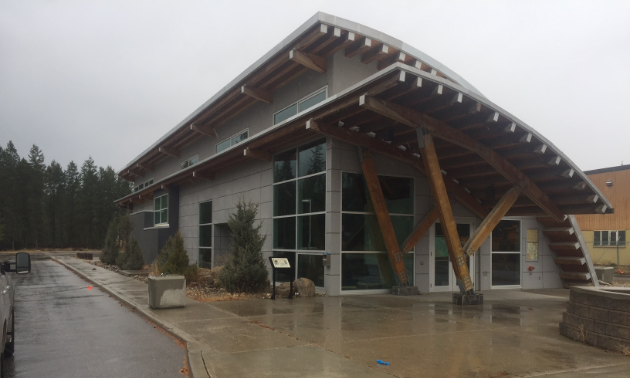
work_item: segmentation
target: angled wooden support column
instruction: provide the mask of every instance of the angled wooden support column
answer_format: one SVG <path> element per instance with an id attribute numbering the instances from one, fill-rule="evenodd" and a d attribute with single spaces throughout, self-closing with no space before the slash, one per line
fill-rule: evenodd
<path id="1" fill-rule="evenodd" d="M 447 246 L 455 274 L 462 281 L 465 292 L 472 292 L 473 286 L 469 271 L 458 233 L 456 224 L 442 175 L 431 134 L 425 133 L 419 129 L 418 132 L 418 142 L 421 150 L 421 154 L 436 204 L 439 210 L 442 227 L 444 233 Z"/>
<path id="2" fill-rule="evenodd" d="M 269 161 L 268 162 L 272 160 L 272 155 L 264 151 L 251 149 L 248 147 L 249 148 L 245 148 L 243 152 L 244 156 L 261 160 L 265 161 Z"/>
<path id="3" fill-rule="evenodd" d="M 358 147 L 359 155 L 361 159 L 361 164 L 364 175 L 374 207 L 378 221 L 394 272 L 398 277 L 400 286 L 407 285 L 409 281 L 403 259 L 403 255 L 399 247 L 391 220 L 377 174 L 371 152 Z"/>
<path id="4" fill-rule="evenodd" d="M 506 159 L 490 148 L 464 133 L 439 120 L 426 115 L 413 109 L 393 102 L 364 95 L 360 97 L 359 105 L 365 108 L 414 128 L 423 128 L 434 136 L 476 153 L 495 169 L 512 184 L 520 186 L 523 190 L 523 194 L 528 197 L 538 206 L 556 221 L 562 221 L 567 217 L 548 196 L 526 175 Z"/>
<path id="5" fill-rule="evenodd" d="M 487 217 L 482 222 L 478 228 L 473 233 L 463 248 L 464 252 L 470 256 L 477 250 L 490 234 L 503 217 L 507 213 L 518 198 L 522 191 L 517 185 L 503 195 L 499 202 L 494 207 Z"/>
<path id="6" fill-rule="evenodd" d="M 264 89 L 258 88 L 251 86 L 243 85 L 241 88 L 241 93 L 248 96 L 252 97 L 260 101 L 270 104 L 273 102 L 273 97 L 272 93 Z"/>
<path id="7" fill-rule="evenodd" d="M 418 242 L 426 233 L 439 217 L 439 207 L 434 207 L 416 226 L 412 232 L 405 241 L 402 246 L 402 253 L 404 254 L 409 252 Z"/>

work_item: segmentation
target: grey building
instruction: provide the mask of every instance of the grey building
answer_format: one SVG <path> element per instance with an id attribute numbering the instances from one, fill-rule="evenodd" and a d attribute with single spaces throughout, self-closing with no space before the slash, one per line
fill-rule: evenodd
<path id="1" fill-rule="evenodd" d="M 134 193 L 117 201 L 120 206 L 130 208 L 135 225 L 134 235 L 140 242 L 147 263 L 153 260 L 169 236 L 180 230 L 191 261 L 205 267 L 221 265 L 229 255 L 230 239 L 226 221 L 240 199 L 259 204 L 259 220 L 267 237 L 263 252 L 265 256 L 288 257 L 294 268 L 278 278 L 307 277 L 328 295 L 388 292 L 394 284 L 407 282 L 423 292 L 457 291 L 456 278 L 469 277 L 474 290 L 509 288 L 551 288 L 574 285 L 597 285 L 588 251 L 572 214 L 602 214 L 612 212 L 612 206 L 574 163 L 540 133 L 491 101 L 446 66 L 401 41 L 362 25 L 319 12 L 127 165 L 118 175 L 134 183 Z"/>

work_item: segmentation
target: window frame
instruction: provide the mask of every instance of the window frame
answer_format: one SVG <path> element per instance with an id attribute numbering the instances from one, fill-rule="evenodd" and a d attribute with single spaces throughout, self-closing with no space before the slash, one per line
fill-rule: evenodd
<path id="1" fill-rule="evenodd" d="M 240 143 L 246 139 L 249 139 L 249 128 L 246 128 L 235 134 L 215 144 L 215 154 L 218 154 L 229 149 L 235 145 Z M 230 141 L 230 145 L 220 151 L 218 151 L 218 145 L 222 144 L 228 140 Z M 233 138 L 234 138 L 243 134 L 245 133 L 247 134 L 245 138 L 241 141 L 234 143 Z"/>
<path id="2" fill-rule="evenodd" d="M 519 222 L 519 251 L 494 251 L 492 245 L 492 239 L 494 231 L 490 233 L 490 282 L 492 290 L 501 289 L 509 289 L 522 288 L 523 282 L 522 276 L 523 250 L 523 220 L 519 218 L 504 217 L 500 221 L 515 221 Z M 519 256 L 519 267 L 518 271 L 519 277 L 519 285 L 494 285 L 493 280 L 493 267 L 492 258 L 494 254 L 513 254 Z"/>
<path id="3" fill-rule="evenodd" d="M 154 206 L 153 210 L 154 214 L 154 227 L 157 226 L 168 226 L 169 224 L 168 218 L 169 214 L 168 207 L 169 209 L 168 193 L 167 193 L 160 196 L 154 198 Z M 156 201 L 160 200 L 160 204 L 162 203 L 161 198 L 164 198 L 162 197 L 166 197 L 166 207 L 164 208 L 155 209 L 155 205 Z M 156 213 L 159 212 L 160 214 L 160 223 L 155 223 L 155 213 Z M 166 209 L 166 219 L 163 223 L 162 221 L 162 216 L 161 212 Z"/>
<path id="4" fill-rule="evenodd" d="M 376 218 L 376 212 L 352 211 L 343 210 L 343 181 L 344 173 L 353 174 L 364 176 L 364 172 L 359 172 L 343 170 L 340 173 L 340 189 L 339 210 L 339 218 L 340 233 L 339 242 L 340 260 L 343 260 L 343 254 L 383 254 L 388 255 L 388 251 L 372 251 L 374 250 L 363 251 L 343 250 L 343 234 L 342 230 L 343 224 L 343 215 L 348 214 L 369 216 L 372 215 Z M 416 185 L 416 180 L 414 176 L 410 176 L 391 174 L 378 174 L 377 176 L 401 178 L 410 179 L 412 187 L 411 191 L 412 209 L 411 213 L 390 213 L 390 216 L 403 216 L 412 218 L 412 231 L 416 221 L 415 208 L 416 201 L 415 197 Z M 363 295 L 387 293 L 391 289 L 343 289 L 343 282 L 340 281 L 340 292 L 344 295 Z M 411 264 L 413 271 L 407 274 L 412 278 L 415 285 L 415 277 L 415 245 L 406 255 L 412 256 L 412 260 Z M 339 266 L 342 276 L 343 274 L 343 266 Z"/>
<path id="5" fill-rule="evenodd" d="M 306 101 L 306 100 L 310 99 L 323 92 L 327 93 L 325 99 L 320 102 L 323 102 L 329 98 L 328 93 L 328 85 L 325 86 L 301 98 L 294 102 L 293 102 L 279 110 L 272 115 L 272 125 L 276 125 L 285 122 L 290 119 L 296 115 L 301 113 L 303 110 L 300 109 L 300 104 Z M 280 113 L 293 106 L 297 104 L 297 109 L 296 113 L 281 121 L 277 122 L 275 120 L 275 116 Z M 316 105 L 314 105 L 306 109 L 309 109 Z"/>
<path id="6" fill-rule="evenodd" d="M 180 163 L 180 167 L 181 169 L 185 169 L 198 163 L 199 161 L 199 155 L 197 154 L 185 160 Z M 196 160 L 193 164 L 191 161 L 196 158 Z"/>
<path id="7" fill-rule="evenodd" d="M 145 188 L 153 184 L 154 180 L 152 177 L 144 182 L 138 185 L 137 185 L 133 188 L 133 192 L 136 192 Z"/>
<path id="8" fill-rule="evenodd" d="M 593 240 L 593 247 L 603 247 L 601 248 L 612 247 L 614 248 L 619 247 L 626 247 L 626 230 L 595 230 Z M 616 237 L 613 243 L 611 237 L 614 232 Z M 606 235 L 606 243 L 603 242 L 603 235 Z M 596 243 L 596 235 L 599 235 L 598 241 L 600 242 Z M 623 233 L 623 240 L 620 240 L 621 233 Z"/>
<path id="9" fill-rule="evenodd" d="M 206 200 L 198 203 L 198 229 L 197 242 L 198 256 L 197 265 L 201 267 L 201 250 L 210 250 L 210 254 L 211 258 L 209 263 L 211 268 L 214 266 L 214 227 L 213 218 L 210 223 L 201 223 L 201 208 L 203 204 L 210 203 L 212 207 L 212 200 Z M 201 246 L 201 227 L 203 226 L 210 227 L 211 231 L 210 242 L 210 246 Z M 211 211 L 211 218 L 212 216 L 212 209 Z"/>
<path id="10" fill-rule="evenodd" d="M 319 176 L 324 176 L 324 201 L 327 201 L 326 185 L 328 178 L 328 160 L 326 156 L 327 147 L 327 138 L 318 138 L 288 149 L 284 150 L 274 154 L 273 165 L 275 168 L 276 156 L 291 151 L 295 151 L 295 177 L 280 181 L 275 182 L 275 176 L 272 185 L 272 254 L 274 257 L 276 252 L 280 254 L 293 253 L 295 260 L 295 265 L 292 269 L 294 275 L 293 279 L 297 279 L 298 275 L 298 263 L 301 255 L 307 255 L 324 256 L 326 252 L 326 241 L 327 237 L 326 230 L 326 204 L 322 211 L 303 213 L 299 212 L 299 181 Z M 301 219 L 314 216 L 324 216 L 324 228 L 323 232 L 324 238 L 324 244 L 323 249 L 301 249 L 298 244 L 300 231 L 299 227 Z M 316 146 L 323 146 L 323 152 L 325 160 L 325 164 L 324 169 L 318 172 L 302 176 L 299 176 L 299 157 L 302 147 L 317 143 Z M 295 210 L 293 214 L 279 215 L 275 216 L 275 187 L 285 184 L 295 182 L 294 188 L 295 198 Z M 274 247 L 275 244 L 276 224 L 275 220 L 286 219 L 292 218 L 295 226 L 295 240 L 291 249 Z M 316 287 L 321 288 L 321 286 Z"/>

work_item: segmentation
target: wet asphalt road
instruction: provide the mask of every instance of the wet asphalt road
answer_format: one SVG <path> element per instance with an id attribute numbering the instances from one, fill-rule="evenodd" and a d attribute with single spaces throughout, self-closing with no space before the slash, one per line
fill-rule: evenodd
<path id="1" fill-rule="evenodd" d="M 33 261 L 31 274 L 25 275 L 11 274 L 16 286 L 16 344 L 14 357 L 5 359 L 6 377 L 22 377 L 26 378 L 43 377 L 80 377 L 84 378 L 101 377 L 183 377 L 179 372 L 184 365 L 185 351 L 169 336 L 156 329 L 142 318 L 97 288 L 87 289 L 90 284 L 84 281 L 62 266 L 52 261 Z"/>

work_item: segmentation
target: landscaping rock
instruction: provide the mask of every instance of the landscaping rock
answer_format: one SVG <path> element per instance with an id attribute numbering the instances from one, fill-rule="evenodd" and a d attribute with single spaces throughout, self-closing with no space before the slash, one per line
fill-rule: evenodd
<path id="1" fill-rule="evenodd" d="M 294 281 L 294 287 L 296 292 L 302 297 L 315 297 L 315 285 L 313 281 L 309 279 L 305 278 L 301 278 Z"/>
<path id="2" fill-rule="evenodd" d="M 276 296 L 280 297 L 284 297 L 288 298 L 290 291 L 290 284 L 288 281 L 277 286 L 276 287 Z"/>

